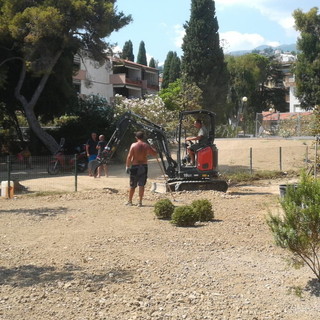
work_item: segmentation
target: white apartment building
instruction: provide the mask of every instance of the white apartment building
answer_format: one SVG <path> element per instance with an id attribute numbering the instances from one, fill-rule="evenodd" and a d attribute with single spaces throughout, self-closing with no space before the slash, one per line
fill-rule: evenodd
<path id="1" fill-rule="evenodd" d="M 134 97 L 142 98 L 145 94 L 156 94 L 159 90 L 159 73 L 157 69 L 153 68 L 130 61 L 117 58 L 110 58 L 103 63 L 102 65 L 97 62 L 85 57 L 81 58 L 77 55 L 74 59 L 74 63 L 78 66 L 79 70 L 73 78 L 73 81 L 78 93 L 85 95 L 99 95 L 107 99 L 107 100 L 111 104 L 116 93 L 129 98 Z"/>

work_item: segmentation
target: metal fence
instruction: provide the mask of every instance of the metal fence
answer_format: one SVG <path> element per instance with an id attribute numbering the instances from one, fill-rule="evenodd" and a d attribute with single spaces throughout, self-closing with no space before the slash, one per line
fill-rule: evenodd
<path id="1" fill-rule="evenodd" d="M 255 130 L 255 137 L 267 137 L 271 136 L 290 137 L 313 136 L 313 131 L 314 115 L 310 112 L 289 113 L 271 112 L 266 112 L 262 113 L 256 113 Z"/>
<path id="2" fill-rule="evenodd" d="M 311 165 L 317 157 L 318 144 L 314 144 L 312 140 L 304 141 L 297 145 L 292 139 L 292 146 L 289 141 L 283 142 L 284 146 L 281 145 L 281 140 L 277 138 L 279 144 L 275 148 L 274 143 L 269 147 L 270 139 L 254 139 L 232 139 L 227 144 L 225 139 L 219 139 L 216 141 L 219 151 L 219 171 L 224 174 L 242 171 L 253 173 L 260 171 L 286 171 L 293 170 L 298 171 Z M 25 193 L 50 192 L 71 192 L 87 190 L 92 190 L 92 178 L 88 176 L 88 171 L 77 173 L 74 166 L 66 166 L 59 172 L 53 175 L 48 173 L 49 164 L 52 163 L 52 156 L 33 156 L 30 162 L 26 162 L 14 157 L 0 157 L 0 179 L 1 183 L 8 184 L 8 180 L 14 183 L 14 194 Z M 123 188 L 123 182 L 121 182 L 121 178 L 125 177 L 124 170 L 125 163 L 116 162 L 112 162 L 109 167 L 110 179 L 94 179 L 95 183 L 94 188 L 103 188 L 110 187 L 110 180 L 113 188 Z M 162 175 L 155 160 L 150 162 L 150 175 L 157 177 Z M 241 145 L 244 140 L 252 142 L 252 147 L 243 147 L 248 145 L 248 143 Z"/>
<path id="3" fill-rule="evenodd" d="M 3 190 L 3 183 L 9 187 L 11 183 L 14 185 L 15 193 L 50 191 L 77 191 L 78 175 L 88 174 L 75 171 L 76 162 L 69 160 L 75 157 L 71 155 L 64 158 L 65 162 L 61 164 L 59 170 L 53 174 L 49 174 L 48 171 L 54 160 L 51 156 L 36 156 L 26 159 L 21 159 L 16 156 L 6 156 L 0 157 L 0 173 L 1 189 L 2 193 L 6 192 L 8 196 L 9 194 L 8 190 Z M 58 183 L 53 183 L 53 181 L 58 181 Z"/>

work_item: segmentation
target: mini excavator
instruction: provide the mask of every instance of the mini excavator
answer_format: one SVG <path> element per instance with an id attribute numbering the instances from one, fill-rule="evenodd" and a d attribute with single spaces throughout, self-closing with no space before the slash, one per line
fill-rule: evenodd
<path id="1" fill-rule="evenodd" d="M 95 160 L 92 164 L 91 169 L 95 172 L 99 166 L 110 161 L 124 137 L 130 127 L 137 128 L 145 131 L 148 143 L 152 145 L 157 150 L 159 158 L 158 161 L 165 176 L 166 185 L 167 191 L 215 190 L 219 191 L 226 192 L 228 188 L 227 182 L 219 178 L 219 174 L 217 170 L 218 162 L 218 149 L 214 143 L 215 133 L 215 113 L 205 110 L 192 110 L 190 111 L 182 111 L 179 115 L 179 124 L 176 133 L 175 142 L 178 144 L 176 160 L 173 160 L 169 147 L 167 135 L 162 127 L 137 114 L 130 112 L 125 113 L 119 120 L 115 130 L 102 153 L 102 158 Z M 187 151 L 188 145 L 186 140 L 187 128 L 190 128 L 190 123 L 196 119 L 201 119 L 208 131 L 207 143 L 199 148 L 195 153 L 195 161 L 194 165 L 189 165 Z"/>

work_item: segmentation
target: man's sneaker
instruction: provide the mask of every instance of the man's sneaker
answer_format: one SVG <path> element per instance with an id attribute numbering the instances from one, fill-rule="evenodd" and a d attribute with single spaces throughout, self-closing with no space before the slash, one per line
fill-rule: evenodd
<path id="1" fill-rule="evenodd" d="M 141 202 L 140 201 L 137 205 L 138 207 L 142 207 L 143 206 Z"/>
<path id="2" fill-rule="evenodd" d="M 133 205 L 131 201 L 129 201 L 124 205 L 128 206 L 132 206 Z"/>

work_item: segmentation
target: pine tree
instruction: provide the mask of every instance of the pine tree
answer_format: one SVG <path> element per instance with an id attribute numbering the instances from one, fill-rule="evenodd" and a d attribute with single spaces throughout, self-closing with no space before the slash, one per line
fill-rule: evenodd
<path id="1" fill-rule="evenodd" d="M 169 83 L 173 83 L 174 82 L 178 79 L 180 78 L 181 74 L 181 62 L 179 57 L 178 57 L 176 52 L 175 51 L 171 60 L 169 74 Z"/>
<path id="2" fill-rule="evenodd" d="M 174 52 L 173 51 L 169 51 L 166 57 L 166 59 L 164 63 L 163 74 L 162 87 L 163 89 L 168 88 L 168 86 L 170 82 L 170 72 L 171 62 L 173 58 L 174 54 Z"/>
<path id="3" fill-rule="evenodd" d="M 211 0 L 192 0 L 191 7 L 191 13 L 190 20 L 184 26 L 186 33 L 183 40 L 182 51 L 183 49 L 182 66 L 182 71 L 185 76 L 186 83 L 194 83 L 203 91 L 203 108 L 216 112 L 218 120 L 222 121 L 224 116 L 224 110 L 227 92 L 227 87 L 228 79 L 226 65 L 222 48 L 220 46 L 218 28 L 218 22 L 215 13 L 215 2 Z"/>
<path id="4" fill-rule="evenodd" d="M 121 58 L 127 60 L 134 62 L 133 45 L 131 41 L 132 40 L 127 40 L 129 41 L 126 41 L 123 47 L 122 53 L 121 54 Z"/>
<path id="5" fill-rule="evenodd" d="M 140 64 L 147 66 L 148 65 L 147 62 L 146 52 L 145 45 L 144 41 L 141 41 L 139 47 L 139 49 L 137 59 L 137 63 Z"/>
<path id="6" fill-rule="evenodd" d="M 156 68 L 156 63 L 153 57 L 152 57 L 149 62 L 149 67 Z"/>
<path id="7" fill-rule="evenodd" d="M 297 43 L 297 46 L 299 50 L 297 61 L 295 65 L 294 73 L 295 73 L 297 89 L 296 94 L 301 103 L 301 107 L 308 109 L 314 108 L 315 106 L 320 105 L 320 80 L 319 76 L 320 72 L 320 15 L 318 12 L 318 8 L 314 7 L 309 12 L 304 13 L 299 9 L 294 11 L 293 15 L 295 20 L 296 28 L 301 33 Z"/>

